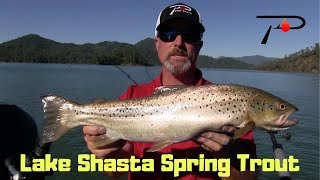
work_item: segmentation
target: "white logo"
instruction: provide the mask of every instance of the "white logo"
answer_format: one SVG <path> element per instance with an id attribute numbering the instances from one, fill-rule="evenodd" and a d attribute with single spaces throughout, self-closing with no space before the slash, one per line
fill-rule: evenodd
<path id="1" fill-rule="evenodd" d="M 172 5 L 174 6 L 170 6 L 170 8 L 174 8 L 173 9 L 170 14 L 171 15 L 176 12 L 182 12 L 190 14 L 193 14 L 191 12 L 191 8 L 189 6 L 181 5 Z"/>

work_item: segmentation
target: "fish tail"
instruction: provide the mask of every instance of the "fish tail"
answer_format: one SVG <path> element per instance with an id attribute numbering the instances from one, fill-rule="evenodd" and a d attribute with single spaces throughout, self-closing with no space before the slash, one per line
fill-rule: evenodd
<path id="1" fill-rule="evenodd" d="M 69 120 L 68 115 L 70 110 L 75 108 L 74 107 L 78 105 L 62 98 L 57 96 L 51 95 L 46 96 L 42 97 L 42 101 L 44 114 L 44 119 L 43 130 L 42 143 L 47 143 L 56 141 L 68 131 L 76 126 L 75 123 L 72 123 L 67 120 Z"/>

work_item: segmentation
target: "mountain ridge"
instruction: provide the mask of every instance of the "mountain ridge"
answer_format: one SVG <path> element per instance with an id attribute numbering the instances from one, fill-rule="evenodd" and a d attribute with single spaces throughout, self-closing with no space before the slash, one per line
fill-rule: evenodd
<path id="1" fill-rule="evenodd" d="M 73 43 L 62 43 L 42 37 L 36 34 L 29 34 L 0 44 L 0 61 L 5 62 L 24 62 L 47 63 L 67 63 L 90 64 L 113 65 L 160 65 L 154 43 L 153 38 L 147 38 L 140 41 L 135 44 L 126 43 L 114 41 L 104 41 L 96 43 L 75 44 Z M 199 55 L 197 63 L 198 67 L 211 68 L 244 69 L 272 70 L 272 68 L 266 67 L 275 61 L 279 64 L 283 64 L 280 58 L 265 57 L 260 55 L 236 57 L 223 57 L 215 58 L 205 55 Z M 311 72 L 320 72 L 316 69 L 320 66 L 316 66 L 314 59 L 320 56 L 315 53 L 310 53 L 310 48 L 300 52 L 301 53 L 308 53 L 313 57 L 309 60 L 313 65 L 304 68 L 296 68 L 298 71 L 303 69 L 303 72 L 308 72 L 311 67 Z M 319 48 L 318 43 L 316 43 L 315 48 Z M 299 63 L 295 63 L 295 66 L 299 66 Z M 281 71 L 281 68 L 276 69 Z"/>

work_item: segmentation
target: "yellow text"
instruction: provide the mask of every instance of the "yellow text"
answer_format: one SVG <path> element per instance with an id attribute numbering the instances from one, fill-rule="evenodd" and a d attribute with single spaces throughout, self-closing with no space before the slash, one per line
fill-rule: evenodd
<path id="1" fill-rule="evenodd" d="M 33 159 L 32 162 L 32 166 L 30 167 L 26 167 L 26 156 L 25 154 L 21 154 L 20 157 L 20 168 L 21 172 L 33 172 L 31 171 L 37 172 L 54 171 L 67 172 L 71 170 L 71 160 L 69 159 L 55 158 L 51 158 L 51 156 L 50 154 L 46 154 L 44 159 Z"/>
<path id="2" fill-rule="evenodd" d="M 206 172 L 210 171 L 217 172 L 219 177 L 229 177 L 230 175 L 230 159 L 222 159 L 224 158 L 216 159 L 204 159 L 204 154 L 200 154 L 198 159 L 174 159 L 172 154 L 163 154 L 161 157 L 161 164 L 162 162 L 161 171 L 164 172 L 174 172 L 174 177 L 178 177 L 180 172 L 192 172 L 196 166 L 198 167 L 198 171 L 201 172 L 205 171 Z"/>
<path id="3" fill-rule="evenodd" d="M 249 160 L 250 166 L 250 171 L 256 171 L 256 166 L 261 166 L 261 170 L 264 172 L 271 172 L 275 171 L 280 172 L 284 172 L 288 171 L 293 172 L 298 172 L 300 169 L 301 168 L 297 165 L 295 164 L 299 163 L 299 159 L 295 159 L 293 156 L 289 156 L 289 158 L 287 159 L 283 159 L 281 162 L 280 159 L 266 159 L 268 158 L 262 159 L 249 159 L 249 154 L 239 154 L 238 153 L 237 158 L 240 159 L 240 171 L 245 171 L 246 169 L 246 165 L 247 161 L 245 160 Z"/>
<path id="4" fill-rule="evenodd" d="M 133 157 L 132 155 L 130 159 L 97 159 L 94 154 L 88 155 L 90 154 L 79 154 L 78 157 L 78 171 L 81 172 L 95 171 L 118 172 L 129 172 L 127 171 L 135 172 L 139 171 L 148 172 L 153 172 L 154 170 L 154 160 L 152 159 L 136 159 L 134 155 Z"/>

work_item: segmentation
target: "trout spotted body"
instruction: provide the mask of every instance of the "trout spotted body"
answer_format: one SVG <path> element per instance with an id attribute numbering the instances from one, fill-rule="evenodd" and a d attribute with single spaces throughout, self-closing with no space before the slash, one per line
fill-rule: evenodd
<path id="1" fill-rule="evenodd" d="M 102 101 L 88 104 L 80 105 L 64 99 L 60 97 L 51 95 L 42 98 L 45 117 L 43 143 L 55 141 L 61 137 L 68 130 L 81 125 L 96 125 L 105 127 L 107 131 L 106 135 L 97 140 L 97 143 L 110 143 L 120 139 L 141 142 L 155 142 L 155 145 L 148 151 L 157 151 L 170 144 L 185 141 L 191 139 L 200 133 L 207 130 L 219 132 L 223 126 L 229 125 L 243 129 L 246 125 L 254 123 L 256 127 L 268 130 L 281 130 L 294 125 L 298 122 L 296 121 L 287 119 L 289 115 L 298 110 L 295 106 L 271 94 L 256 88 L 246 86 L 234 85 L 206 85 L 202 86 L 187 86 L 161 87 L 156 90 L 155 94 L 148 97 L 135 99 L 111 101 Z"/>

